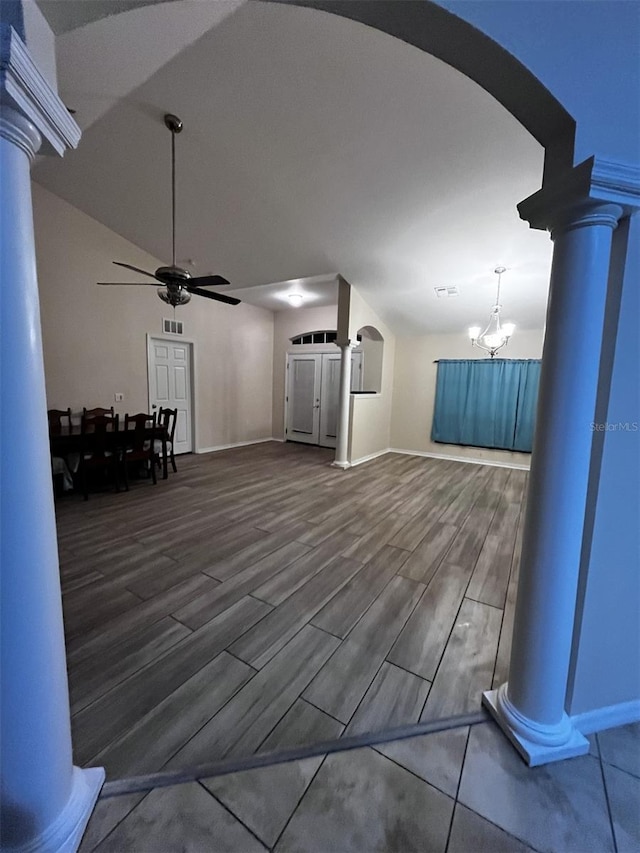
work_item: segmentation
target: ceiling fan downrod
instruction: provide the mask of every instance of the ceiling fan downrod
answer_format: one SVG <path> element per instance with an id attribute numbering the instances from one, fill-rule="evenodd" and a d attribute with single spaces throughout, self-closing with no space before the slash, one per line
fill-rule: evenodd
<path id="1" fill-rule="evenodd" d="M 175 115 L 169 113 L 164 115 L 164 124 L 171 132 L 172 137 L 171 150 L 171 180 L 172 262 L 170 266 L 161 266 L 153 272 L 145 270 L 127 263 L 112 261 L 117 265 L 131 270 L 154 280 L 154 285 L 149 282 L 97 282 L 101 285 L 116 286 L 128 285 L 133 286 L 157 286 L 156 281 L 163 286 L 156 291 L 161 300 L 174 307 L 188 303 L 193 294 L 230 305 L 238 305 L 241 301 L 234 297 L 207 290 L 211 286 L 229 285 L 229 281 L 222 276 L 211 274 L 193 277 L 190 272 L 176 265 L 176 178 L 175 155 L 175 136 L 183 130 L 183 121 Z"/>
<path id="2" fill-rule="evenodd" d="M 175 180 L 175 136 L 183 130 L 183 123 L 181 119 L 173 114 L 165 114 L 164 119 L 165 126 L 171 131 L 171 160 L 172 182 L 171 188 L 172 198 L 172 266 L 176 267 L 176 229 L 175 225 L 176 219 L 176 203 Z"/>

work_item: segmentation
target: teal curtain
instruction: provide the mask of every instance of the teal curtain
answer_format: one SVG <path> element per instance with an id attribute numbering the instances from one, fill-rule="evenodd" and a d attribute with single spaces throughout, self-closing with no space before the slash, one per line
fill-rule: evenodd
<path id="1" fill-rule="evenodd" d="M 440 360 L 438 364 L 436 394 L 431 439 L 436 442 L 531 452 L 532 448 L 541 362 L 537 360 L 499 359 L 466 359 L 462 360 Z"/>

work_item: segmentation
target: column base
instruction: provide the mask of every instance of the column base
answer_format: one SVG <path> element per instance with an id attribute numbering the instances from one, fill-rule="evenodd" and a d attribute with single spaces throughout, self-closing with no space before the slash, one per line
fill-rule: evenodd
<path id="1" fill-rule="evenodd" d="M 350 463 L 348 462 L 343 462 L 335 461 L 331 463 L 331 467 L 335 467 L 344 470 L 348 469 L 350 467 Z"/>
<path id="2" fill-rule="evenodd" d="M 66 806 L 54 823 L 26 844 L 12 849 L 12 853 L 76 853 L 105 779 L 105 770 L 101 768 L 80 769 L 74 766 L 73 771 L 72 791 Z"/>
<path id="3" fill-rule="evenodd" d="M 557 726 L 542 727 L 534 724 L 527 726 L 527 720 L 522 715 L 514 716 L 514 709 L 507 696 L 507 684 L 495 690 L 483 692 L 482 704 L 486 707 L 505 734 L 528 765 L 532 767 L 583 755 L 588 753 L 590 746 L 588 741 L 578 730 L 574 728 L 566 714 Z"/>

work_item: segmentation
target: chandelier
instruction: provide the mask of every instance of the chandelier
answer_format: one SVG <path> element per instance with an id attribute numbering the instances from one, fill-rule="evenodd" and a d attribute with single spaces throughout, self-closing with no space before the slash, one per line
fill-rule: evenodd
<path id="1" fill-rule="evenodd" d="M 500 299 L 501 276 L 507 269 L 503 266 L 497 266 L 494 271 L 498 278 L 496 300 L 490 314 L 489 321 L 483 332 L 480 326 L 469 327 L 469 336 L 472 344 L 488 352 L 491 358 L 495 357 L 497 351 L 507 344 L 515 329 L 514 324 L 510 323 L 501 324 L 500 317 L 501 308 Z"/>

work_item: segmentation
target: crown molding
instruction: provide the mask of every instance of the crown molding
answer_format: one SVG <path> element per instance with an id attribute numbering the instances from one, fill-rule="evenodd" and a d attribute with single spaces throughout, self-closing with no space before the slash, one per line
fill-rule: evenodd
<path id="1" fill-rule="evenodd" d="M 592 167 L 591 172 L 591 187 L 592 197 L 605 201 L 619 204 L 624 207 L 631 206 L 634 210 L 640 207 L 640 167 L 611 161 L 607 161 L 596 158 L 591 158 Z"/>
<path id="2" fill-rule="evenodd" d="M 0 23 L 0 103 L 16 110 L 36 128 L 43 140 L 43 153 L 55 153 L 62 156 L 68 148 L 76 148 L 80 140 L 81 130 L 68 111 L 58 95 L 39 71 L 26 46 L 14 28 L 6 23 Z"/>
<path id="3" fill-rule="evenodd" d="M 629 215 L 640 209 L 640 167 L 592 157 L 558 177 L 554 181 L 523 201 L 517 206 L 521 218 L 529 223 L 532 228 L 542 230 L 552 229 L 575 210 L 587 211 L 601 205 L 618 205 L 622 216 Z"/>

